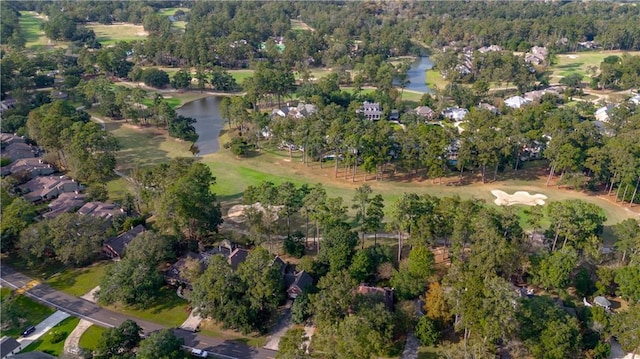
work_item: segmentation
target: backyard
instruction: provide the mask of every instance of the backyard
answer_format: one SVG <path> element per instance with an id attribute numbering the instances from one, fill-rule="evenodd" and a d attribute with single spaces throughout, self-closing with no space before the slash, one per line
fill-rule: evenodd
<path id="1" fill-rule="evenodd" d="M 53 288 L 74 296 L 82 296 L 97 286 L 104 274 L 113 263 L 110 261 L 103 261 L 84 268 L 69 268 L 54 275 L 47 279 L 46 283 Z"/>

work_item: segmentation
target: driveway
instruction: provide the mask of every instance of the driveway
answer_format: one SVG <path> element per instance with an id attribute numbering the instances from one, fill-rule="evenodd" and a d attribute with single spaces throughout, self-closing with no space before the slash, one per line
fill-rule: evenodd
<path id="1" fill-rule="evenodd" d="M 277 322 L 268 338 L 264 348 L 276 351 L 278 350 L 279 344 L 281 338 L 291 326 L 291 312 L 292 300 L 288 300 L 283 311 L 280 316 Z"/>
<path id="2" fill-rule="evenodd" d="M 164 326 L 105 309 L 88 301 L 53 289 L 45 284 L 40 284 L 24 292 L 26 296 L 72 315 L 106 328 L 118 326 L 125 320 L 130 319 L 136 321 L 145 333 L 165 329 Z M 261 348 L 254 348 L 237 341 L 227 341 L 196 334 L 179 329 L 173 329 L 176 336 L 184 338 L 186 347 L 208 350 L 212 356 L 227 359 L 242 359 L 246 358 L 265 359 L 274 358 L 277 352 Z M 32 279 L 4 265 L 0 265 L 0 285 L 15 289 L 19 288 L 32 281 Z"/>
<path id="3" fill-rule="evenodd" d="M 58 310 L 47 318 L 35 326 L 36 330 L 27 337 L 21 337 L 17 339 L 23 349 L 27 347 L 30 344 L 38 339 L 56 325 L 62 321 L 70 316 L 68 313 Z"/>

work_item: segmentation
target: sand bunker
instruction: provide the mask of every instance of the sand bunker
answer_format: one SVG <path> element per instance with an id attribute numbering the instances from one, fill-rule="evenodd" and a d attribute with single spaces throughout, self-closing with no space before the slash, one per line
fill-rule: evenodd
<path id="1" fill-rule="evenodd" d="M 500 190 L 492 190 L 491 192 L 496 198 L 494 201 L 495 204 L 501 206 L 507 206 L 520 204 L 532 206 L 540 205 L 544 205 L 547 198 L 547 196 L 540 194 L 536 194 L 532 195 L 525 191 L 517 191 L 512 195 Z"/>
<path id="2" fill-rule="evenodd" d="M 230 208 L 227 215 L 228 219 L 236 223 L 244 223 L 247 219 L 244 211 L 248 208 L 253 208 L 261 212 L 265 215 L 267 215 L 267 210 L 262 206 L 260 202 L 257 202 L 251 205 L 236 205 Z M 284 206 L 271 206 L 271 217 L 272 221 L 278 220 L 278 213 Z"/>

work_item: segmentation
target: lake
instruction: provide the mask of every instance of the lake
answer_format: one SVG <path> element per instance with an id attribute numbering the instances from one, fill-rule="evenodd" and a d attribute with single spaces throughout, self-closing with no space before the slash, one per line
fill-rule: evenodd
<path id="1" fill-rule="evenodd" d="M 428 87 L 426 83 L 426 70 L 433 68 L 433 62 L 427 57 L 419 57 L 412 63 L 411 67 L 408 72 L 408 78 L 410 82 L 404 89 L 427 93 L 431 93 L 434 91 Z"/>
<path id="2" fill-rule="evenodd" d="M 187 103 L 175 111 L 180 115 L 195 118 L 197 121 L 194 126 L 199 137 L 196 143 L 199 149 L 199 155 L 205 155 L 215 153 L 219 150 L 219 141 L 218 139 L 220 131 L 224 128 L 224 124 L 220 114 L 219 108 L 222 97 L 216 96 L 211 96 Z"/>

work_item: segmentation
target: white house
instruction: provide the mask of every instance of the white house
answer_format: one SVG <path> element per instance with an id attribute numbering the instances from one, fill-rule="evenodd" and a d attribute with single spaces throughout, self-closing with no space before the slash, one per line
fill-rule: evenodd
<path id="1" fill-rule="evenodd" d="M 514 97 L 507 98 L 504 102 L 505 105 L 512 108 L 516 109 L 522 107 L 522 106 L 531 102 L 530 100 L 525 98 L 521 96 L 512 96 Z"/>
<path id="2" fill-rule="evenodd" d="M 462 121 L 469 112 L 468 110 L 463 108 L 457 107 L 450 107 L 445 109 L 442 113 L 443 117 L 456 121 Z"/>

